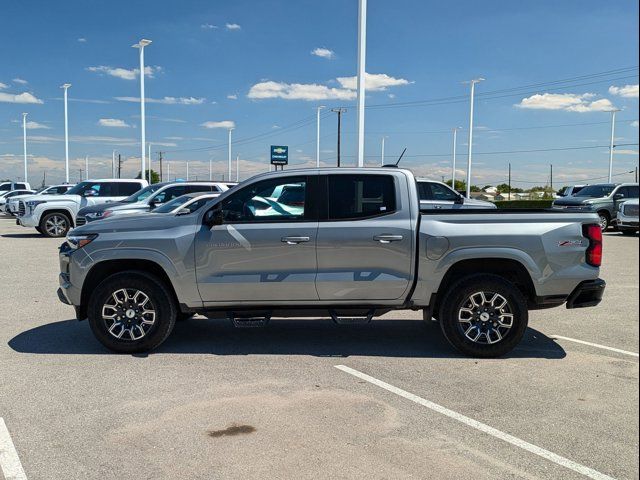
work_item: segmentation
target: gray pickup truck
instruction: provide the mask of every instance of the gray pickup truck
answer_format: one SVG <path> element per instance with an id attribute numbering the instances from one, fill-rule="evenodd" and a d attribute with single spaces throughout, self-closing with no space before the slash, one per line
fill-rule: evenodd
<path id="1" fill-rule="evenodd" d="M 420 210 L 416 181 L 410 170 L 390 168 L 333 168 L 282 171 L 259 175 L 207 202 L 199 210 L 162 214 L 144 213 L 110 218 L 74 229 L 60 248 L 59 300 L 75 307 L 77 319 L 87 319 L 97 339 L 114 352 L 131 353 L 157 348 L 170 334 L 176 321 L 198 313 L 211 318 L 229 318 L 236 327 L 264 326 L 273 317 L 330 317 L 338 324 L 368 323 L 372 318 L 394 310 L 422 310 L 425 320 L 437 319 L 447 340 L 464 354 L 481 357 L 503 356 L 518 344 L 527 328 L 529 310 L 565 305 L 569 308 L 588 307 L 600 303 L 606 283 L 598 277 L 602 254 L 602 238 L 597 214 L 538 211 L 470 210 Z"/>

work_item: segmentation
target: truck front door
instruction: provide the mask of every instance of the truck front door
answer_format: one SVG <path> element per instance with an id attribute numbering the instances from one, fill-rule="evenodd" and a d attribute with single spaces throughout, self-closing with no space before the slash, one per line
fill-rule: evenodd
<path id="1" fill-rule="evenodd" d="M 411 279 L 414 236 L 412 228 L 406 181 L 406 176 L 379 173 L 375 174 L 342 174 L 323 176 L 320 183 L 326 185 L 327 203 L 321 206 L 317 245 L 318 271 L 316 285 L 320 299 L 332 301 L 360 301 L 365 302 L 400 299 L 408 289 Z M 401 181 L 405 183 L 402 191 L 406 196 L 400 194 Z"/>
<path id="2" fill-rule="evenodd" d="M 220 202 L 224 224 L 211 227 L 203 224 L 196 236 L 195 254 L 196 272 L 199 291 L 205 306 L 213 306 L 217 303 L 232 303 L 237 302 L 266 304 L 283 300 L 288 302 L 317 300 L 318 296 L 315 288 L 316 262 L 317 210 L 311 200 L 317 176 L 293 175 L 259 181 L 241 188 Z"/>

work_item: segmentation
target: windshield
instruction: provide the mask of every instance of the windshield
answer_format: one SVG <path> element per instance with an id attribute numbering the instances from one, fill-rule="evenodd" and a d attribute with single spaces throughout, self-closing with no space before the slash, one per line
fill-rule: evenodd
<path id="1" fill-rule="evenodd" d="M 124 203 L 130 203 L 139 202 L 147 198 L 156 191 L 164 185 L 155 184 L 146 187 L 136 192 L 123 200 L 121 201 Z"/>
<path id="2" fill-rule="evenodd" d="M 597 198 L 609 196 L 611 194 L 615 187 L 614 185 L 593 185 L 582 188 L 578 193 L 576 193 L 572 196 L 581 197 L 586 197 Z"/>
<path id="3" fill-rule="evenodd" d="M 152 210 L 153 213 L 168 213 L 172 211 L 176 208 L 182 205 L 193 198 L 192 196 L 188 195 L 183 195 L 172 200 L 164 204 L 163 205 Z"/>
<path id="4" fill-rule="evenodd" d="M 50 187 L 42 187 L 38 189 L 33 193 L 36 194 L 37 194 L 44 191 L 45 190 L 49 188 Z"/>

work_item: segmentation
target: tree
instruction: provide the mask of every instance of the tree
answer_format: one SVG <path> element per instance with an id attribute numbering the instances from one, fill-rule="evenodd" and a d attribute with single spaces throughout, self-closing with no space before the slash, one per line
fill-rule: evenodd
<path id="1" fill-rule="evenodd" d="M 147 179 L 150 179 L 150 184 L 159 183 L 160 181 L 160 177 L 158 173 L 155 170 L 151 169 L 152 170 L 147 170 L 147 176 L 146 174 Z M 140 170 L 135 178 L 137 179 L 141 179 L 141 172 Z"/>
<path id="2" fill-rule="evenodd" d="M 502 184 L 501 184 L 496 187 L 499 192 L 502 193 L 508 193 L 509 191 L 509 185 L 505 183 L 504 183 Z M 521 193 L 524 191 L 520 188 L 514 187 L 512 185 L 511 189 L 511 193 Z"/>
<path id="3" fill-rule="evenodd" d="M 466 184 L 465 182 L 460 180 L 456 180 L 454 190 L 459 191 L 466 191 Z M 451 187 L 451 180 L 447 180 L 445 183 L 449 186 Z"/>
<path id="4" fill-rule="evenodd" d="M 472 192 L 478 192 L 482 191 L 479 187 L 475 185 L 471 185 L 470 190 Z"/>

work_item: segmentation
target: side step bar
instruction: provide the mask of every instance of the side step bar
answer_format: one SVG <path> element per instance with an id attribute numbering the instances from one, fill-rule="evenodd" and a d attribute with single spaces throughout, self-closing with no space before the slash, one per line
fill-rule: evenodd
<path id="1" fill-rule="evenodd" d="M 329 312 L 333 321 L 337 324 L 342 325 L 359 325 L 366 324 L 370 323 L 373 317 L 375 310 L 370 310 L 362 316 L 350 315 L 347 316 L 339 314 L 335 310 L 330 310 Z"/>
<path id="2" fill-rule="evenodd" d="M 254 328 L 265 327 L 269 322 L 271 318 L 269 314 L 262 316 L 258 315 L 254 316 L 237 316 L 230 312 L 229 318 L 232 322 L 233 326 L 237 328 Z"/>

